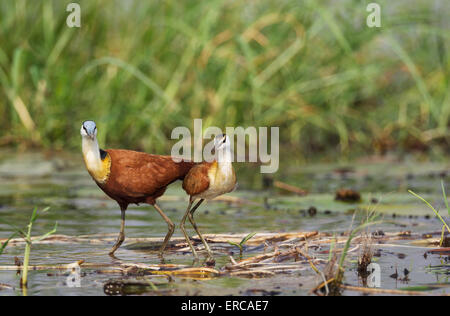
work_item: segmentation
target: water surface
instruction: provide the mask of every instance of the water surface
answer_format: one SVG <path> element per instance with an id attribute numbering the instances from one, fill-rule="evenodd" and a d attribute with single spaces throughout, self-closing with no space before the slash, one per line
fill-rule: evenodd
<path id="1" fill-rule="evenodd" d="M 411 163 L 384 162 L 344 165 L 313 165 L 294 167 L 274 175 L 274 179 L 295 185 L 309 191 L 309 195 L 302 197 L 271 187 L 263 188 L 272 181 L 257 173 L 257 166 L 237 165 L 239 189 L 229 195 L 251 202 L 237 204 L 213 201 L 202 206 L 196 213 L 197 222 L 204 233 L 241 233 L 264 232 L 313 231 L 327 232 L 338 235 L 349 229 L 355 210 L 371 209 L 381 212 L 384 223 L 370 229 L 386 232 L 410 231 L 421 234 L 441 231 L 441 225 L 425 205 L 407 192 L 410 188 L 428 199 L 446 215 L 440 187 L 441 178 L 448 182 L 449 165 L 441 163 Z M 11 228 L 8 224 L 25 228 L 34 207 L 51 207 L 50 211 L 39 218 L 33 228 L 33 235 L 45 233 L 58 223 L 57 233 L 72 236 L 99 234 L 117 234 L 120 226 L 120 212 L 115 202 L 106 197 L 94 183 L 83 167 L 79 157 L 70 155 L 18 154 L 3 152 L 0 159 L 0 238 L 10 237 Z M 154 280 L 163 294 L 184 295 L 258 295 L 262 294 L 285 295 L 307 294 L 320 281 L 314 271 L 306 266 L 303 271 L 287 274 L 278 274 L 272 277 L 257 279 L 222 277 L 209 280 L 198 280 L 175 278 L 170 282 Z M 448 286 L 449 265 L 447 257 L 436 255 L 423 256 L 427 248 L 411 247 L 411 240 L 396 241 L 396 247 L 376 247 L 378 255 L 375 259 L 382 269 L 381 288 L 393 289 L 436 284 L 442 286 L 433 293 L 449 293 Z M 156 264 L 161 262 L 155 251 L 138 249 L 125 245 L 117 251 L 117 260 L 106 255 L 113 243 L 99 244 L 75 244 L 37 245 L 32 247 L 31 264 L 39 265 L 71 263 L 80 260 L 91 263 L 139 262 Z M 30 271 L 28 295 L 104 295 L 104 283 L 123 276 L 98 273 L 98 269 L 82 269 L 79 284 L 71 284 L 68 271 Z M 130 205 L 127 212 L 126 237 L 164 237 L 168 226 L 149 205 Z M 187 207 L 187 199 L 179 182 L 170 186 L 159 205 L 177 225 Z M 0 283 L 8 284 L 14 288 L 0 290 L 0 295 L 23 295 L 18 288 L 19 278 L 14 271 L 0 271 Z M 334 201 L 334 191 L 343 187 L 356 189 L 363 195 L 360 203 L 344 203 Z M 8 247 L 0 259 L 0 266 L 14 265 L 14 258 L 23 256 L 23 246 Z M 192 264 L 191 254 L 169 251 L 165 257 L 166 263 Z M 347 265 L 346 284 L 361 285 L 355 269 L 356 252 Z M 229 255 L 217 253 L 216 269 L 220 269 L 230 262 Z M 409 270 L 408 278 L 398 281 L 390 276 L 396 272 L 403 278 L 404 269 Z M 264 252 L 261 248 L 253 250 L 250 246 L 244 256 L 251 256 Z M 355 224 L 364 218 L 364 210 L 355 217 Z M 317 208 L 317 214 L 312 217 L 308 211 L 311 206 Z M 177 227 L 174 236 L 183 236 Z M 361 295 L 346 290 L 345 295 Z M 238 255 L 236 250 L 232 255 L 238 261 Z M 143 294 L 156 294 L 150 290 Z"/>

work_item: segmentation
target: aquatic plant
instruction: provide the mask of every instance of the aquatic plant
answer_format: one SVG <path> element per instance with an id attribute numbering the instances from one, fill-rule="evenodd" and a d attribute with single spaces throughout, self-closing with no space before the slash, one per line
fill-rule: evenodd
<path id="1" fill-rule="evenodd" d="M 23 263 L 22 270 L 22 276 L 20 282 L 21 288 L 26 288 L 28 280 L 28 270 L 30 255 L 33 242 L 37 242 L 46 238 L 51 235 L 55 233 L 57 228 L 57 222 L 53 229 L 45 234 L 37 237 L 32 237 L 31 235 L 33 223 L 37 220 L 38 216 L 38 211 L 37 207 L 35 207 L 29 222 L 26 228 L 22 229 L 8 223 L 5 223 L 13 229 L 14 233 L 1 245 L 0 250 L 1 255 L 11 239 L 17 235 L 19 235 L 24 239 L 25 243 L 25 247 Z M 42 209 L 41 213 L 46 213 L 49 209 L 49 207 Z"/>
<path id="2" fill-rule="evenodd" d="M 351 231 L 348 238 L 346 242 L 341 256 L 339 261 L 338 270 L 336 278 L 338 279 L 339 274 L 341 270 L 343 275 L 344 267 L 344 265 L 345 259 L 348 253 L 348 251 L 352 241 L 356 236 L 359 232 L 368 227 L 374 225 L 379 224 L 382 222 L 380 221 L 376 221 L 379 215 L 378 214 L 374 212 L 371 216 L 369 216 L 365 222 L 357 227 Z"/>
<path id="3" fill-rule="evenodd" d="M 42 240 L 55 233 L 57 228 L 57 222 L 53 229 L 45 234 L 35 237 L 31 237 L 32 228 L 34 223 L 38 217 L 38 209 L 36 206 L 33 211 L 29 222 L 25 229 L 22 229 L 8 223 L 4 223 L 9 226 L 14 230 L 13 234 L 1 245 L 0 250 L 1 255 L 11 239 L 18 235 L 20 235 L 24 239 L 25 243 L 24 257 L 22 265 L 22 275 L 20 281 L 20 285 L 24 291 L 24 295 L 26 295 L 26 291 L 28 280 L 28 271 L 31 249 L 33 242 L 37 242 Z M 48 211 L 50 207 L 45 207 L 40 213 L 44 213 Z"/>
<path id="4" fill-rule="evenodd" d="M 327 295 L 340 295 L 341 291 L 341 286 L 344 278 L 345 266 L 344 266 L 346 257 L 347 257 L 350 246 L 354 238 L 364 229 L 368 227 L 374 225 L 382 223 L 376 220 L 379 216 L 376 212 L 372 212 L 363 223 L 355 228 L 350 230 L 348 237 L 338 261 L 336 253 L 331 254 L 331 250 L 330 248 L 329 260 L 325 268 L 323 273 L 320 273 L 324 280 L 325 281 L 315 288 L 315 292 L 320 289 L 325 288 Z"/>
<path id="5" fill-rule="evenodd" d="M 436 216 L 441 222 L 443 226 L 442 225 L 442 230 L 440 244 L 442 246 L 444 239 L 445 230 L 447 230 L 450 234 L 450 228 L 446 221 L 443 218 L 435 208 L 426 200 L 411 190 L 408 190 L 409 194 L 410 193 L 421 200 L 433 211 Z M 450 217 L 450 210 L 445 190 L 444 182 L 445 181 L 441 180 L 441 184 L 442 192 L 445 204 Z"/>
<path id="6" fill-rule="evenodd" d="M 22 236 L 26 242 L 24 255 L 22 275 L 20 282 L 22 287 L 26 287 L 28 280 L 28 270 L 30 254 L 33 241 L 36 242 L 42 240 L 55 233 L 57 228 L 57 222 L 53 229 L 45 234 L 41 235 L 42 236 L 32 238 L 31 235 L 32 226 L 38 217 L 37 207 L 35 207 L 31 216 L 29 224 L 27 226 L 27 232 L 25 233 L 21 229 L 19 232 Z M 49 210 L 49 206 L 41 211 L 41 213 L 45 213 Z"/>
<path id="7" fill-rule="evenodd" d="M 18 233 L 13 233 L 4 243 L 0 243 L 0 255 L 1 255 L 11 239 L 14 238 L 17 234 Z"/>
<path id="8" fill-rule="evenodd" d="M 239 243 L 228 241 L 229 244 L 238 247 L 240 251 L 240 257 L 242 260 L 243 250 L 244 246 L 246 242 L 252 238 L 256 233 L 256 231 L 245 236 Z"/>
<path id="9" fill-rule="evenodd" d="M 363 284 L 365 284 L 367 280 L 367 276 L 371 273 L 368 272 L 368 267 L 372 262 L 374 252 L 373 251 L 373 242 L 371 237 L 369 233 L 364 236 L 362 236 L 362 240 L 361 247 L 362 249 L 358 258 L 358 263 L 357 268 L 358 274 L 361 278 L 363 282 Z"/>

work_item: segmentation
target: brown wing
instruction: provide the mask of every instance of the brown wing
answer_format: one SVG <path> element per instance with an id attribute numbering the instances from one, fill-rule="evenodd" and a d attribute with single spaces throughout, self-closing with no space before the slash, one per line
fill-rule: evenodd
<path id="1" fill-rule="evenodd" d="M 111 158 L 111 171 L 110 176 L 106 184 L 112 190 L 118 194 L 130 197 L 139 197 L 152 195 L 176 180 L 184 178 L 187 173 L 194 164 L 193 162 L 178 162 L 173 161 L 171 156 L 161 156 L 126 150 L 116 150 L 112 149 L 107 151 Z"/>
<path id="2" fill-rule="evenodd" d="M 183 188 L 188 194 L 192 196 L 203 192 L 208 189 L 210 183 L 209 179 L 208 174 L 209 169 L 212 164 L 203 162 L 192 167 L 185 177 L 183 183 Z"/>

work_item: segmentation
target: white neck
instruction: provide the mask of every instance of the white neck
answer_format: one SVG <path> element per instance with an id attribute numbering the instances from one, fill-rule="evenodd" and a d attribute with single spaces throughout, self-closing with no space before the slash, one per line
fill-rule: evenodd
<path id="1" fill-rule="evenodd" d="M 82 137 L 82 147 L 83 155 L 87 169 L 90 171 L 97 171 L 102 169 L 102 163 L 100 155 L 100 151 L 98 143 L 96 138 L 93 139 L 93 140 L 88 137 Z"/>
<path id="2" fill-rule="evenodd" d="M 233 169 L 232 168 L 232 158 L 231 149 L 229 146 L 225 146 L 225 147 L 218 150 L 218 165 L 220 169 L 224 171 Z"/>

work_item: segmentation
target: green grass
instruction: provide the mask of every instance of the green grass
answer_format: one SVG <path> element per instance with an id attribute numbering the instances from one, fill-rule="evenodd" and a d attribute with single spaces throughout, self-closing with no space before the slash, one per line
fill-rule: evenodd
<path id="1" fill-rule="evenodd" d="M 25 146 L 35 145 L 46 148 L 77 150 L 80 146 L 79 128 L 84 119 L 94 119 L 98 125 L 101 145 L 167 153 L 175 142 L 170 139 L 171 129 L 181 125 L 192 128 L 192 118 L 204 118 L 204 126 L 279 126 L 282 145 L 294 149 L 296 157 L 326 150 L 336 151 L 344 157 L 355 152 L 372 153 L 395 149 L 407 150 L 436 145 L 431 148 L 447 148 L 450 107 L 450 59 L 448 54 L 450 31 L 445 27 L 448 5 L 445 0 L 430 3 L 423 1 L 378 2 L 382 8 L 382 29 L 370 29 L 365 25 L 367 1 L 345 0 L 338 3 L 331 1 L 224 1 L 103 1 L 99 0 L 79 1 L 82 12 L 81 29 L 70 29 L 65 24 L 65 2 L 48 0 L 36 1 L 17 0 L 0 2 L 0 141 L 0 145 Z"/>
<path id="2" fill-rule="evenodd" d="M 22 231 L 18 231 L 22 236 L 26 242 L 23 263 L 22 277 L 19 284 L 23 287 L 27 287 L 28 283 L 28 270 L 29 262 L 31 251 L 32 243 L 42 240 L 55 233 L 57 228 L 57 222 L 53 229 L 45 234 L 36 238 L 33 241 L 31 235 L 32 227 L 34 223 L 38 217 L 37 207 L 35 207 L 31 216 L 29 224 L 27 226 L 27 232 Z M 41 213 L 45 213 L 49 210 L 49 206 L 41 211 Z"/>
<path id="3" fill-rule="evenodd" d="M 410 193 L 421 200 L 432 210 L 435 215 L 441 222 L 443 226 L 442 227 L 442 231 L 440 245 L 442 245 L 444 240 L 444 234 L 446 229 L 450 234 L 450 229 L 449 225 L 445 220 L 439 213 L 439 211 L 434 208 L 428 201 L 411 190 L 408 190 L 409 194 Z M 445 181 L 441 180 L 441 185 L 444 201 L 450 218 L 450 209 L 447 198 L 445 190 L 444 182 Z"/>
<path id="4" fill-rule="evenodd" d="M 245 243 L 253 237 L 257 233 L 255 232 L 254 232 L 247 235 L 238 243 L 233 242 L 229 241 L 228 242 L 230 245 L 238 247 L 239 251 L 240 251 L 240 255 L 239 256 L 242 261 L 242 259 Z"/>
<path id="5" fill-rule="evenodd" d="M 1 243 L 0 244 L 0 255 L 3 254 L 4 251 L 8 244 L 10 240 L 16 236 L 16 233 L 12 234 L 5 242 Z"/>
<path id="6" fill-rule="evenodd" d="M 32 246 L 33 242 L 37 242 L 42 240 L 48 237 L 56 232 L 57 226 L 57 222 L 52 230 L 40 236 L 36 237 L 31 237 L 32 229 L 33 225 L 39 216 L 37 207 L 35 207 L 33 211 L 27 227 L 24 229 L 19 228 L 15 226 L 5 222 L 3 223 L 11 227 L 14 232 L 8 239 L 8 240 L 0 245 L 0 255 L 2 254 L 8 243 L 11 239 L 17 235 L 19 235 L 24 239 L 25 243 L 24 257 L 23 260 L 22 276 L 20 280 L 20 286 L 24 291 L 24 295 L 26 295 L 26 290 L 28 282 L 28 270 Z M 47 207 L 40 211 L 40 213 L 44 213 L 48 211 L 50 207 Z"/>

